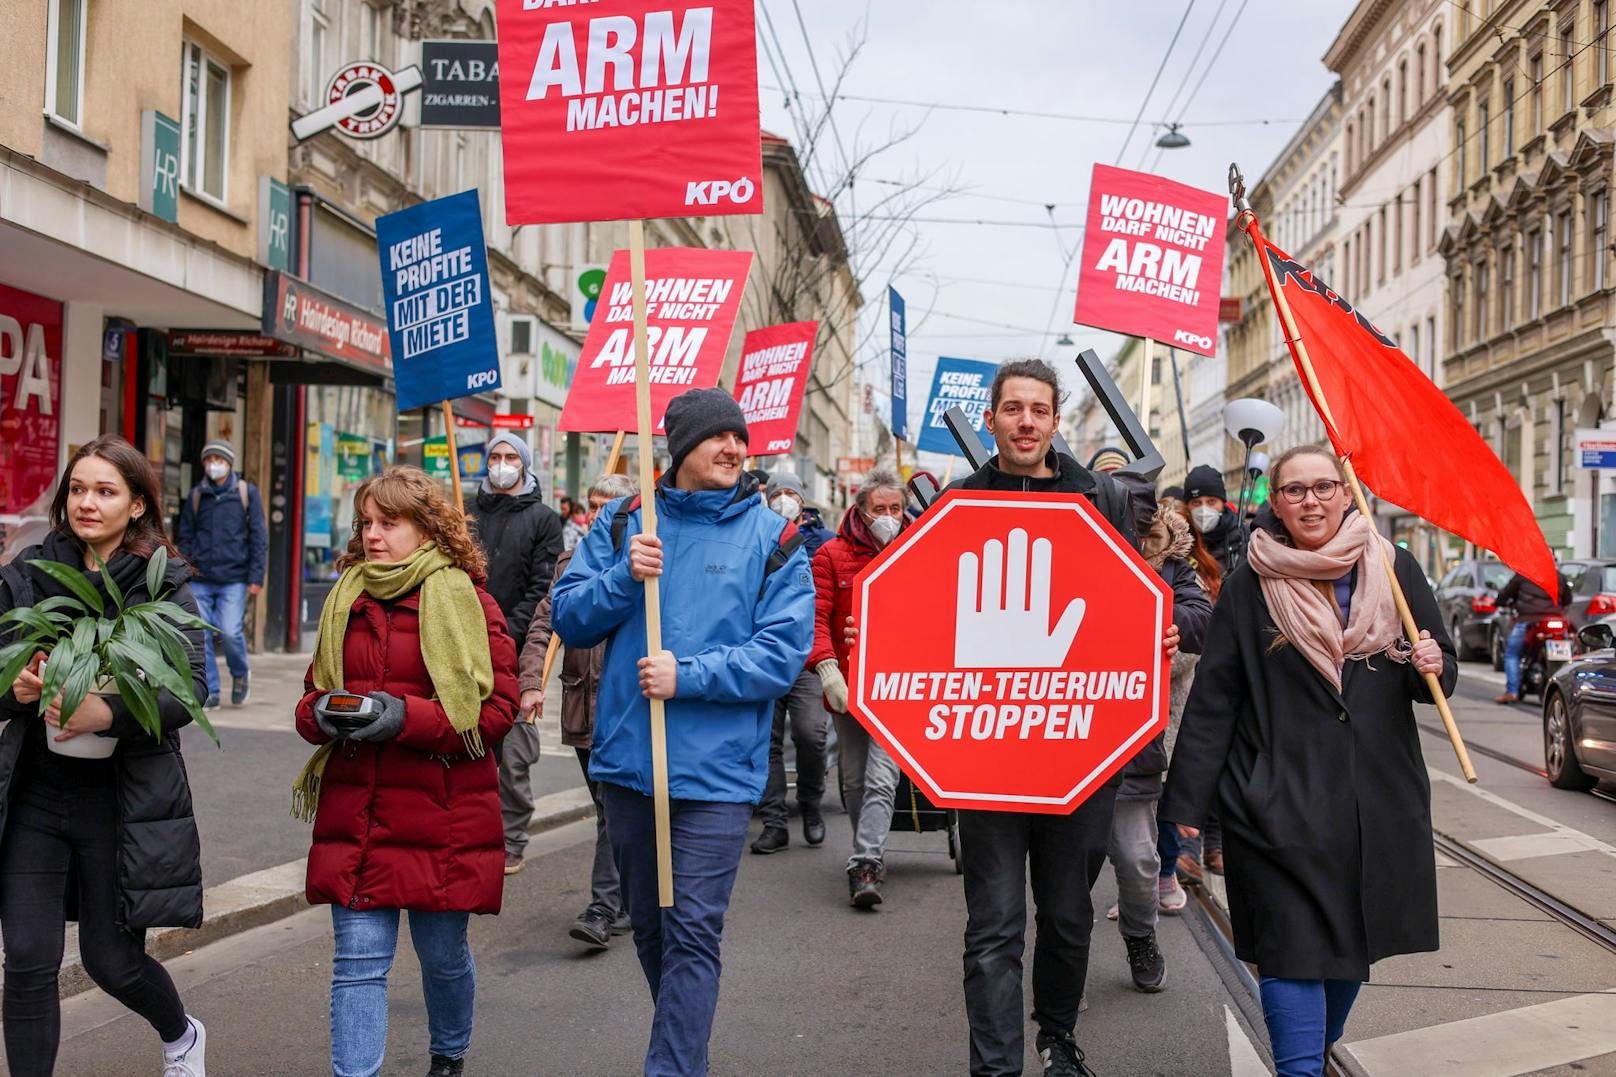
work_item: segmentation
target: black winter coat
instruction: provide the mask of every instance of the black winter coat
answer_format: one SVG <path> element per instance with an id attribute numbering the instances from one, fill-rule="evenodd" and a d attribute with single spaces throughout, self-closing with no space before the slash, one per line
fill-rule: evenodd
<path id="1" fill-rule="evenodd" d="M 164 732 L 160 742 L 147 735 L 118 697 L 107 698 L 115 719 L 106 734 L 121 741 L 112 759 L 115 778 L 118 821 L 118 925 L 129 930 L 171 926 L 195 928 L 201 926 L 203 893 L 199 838 L 178 731 L 192 720 L 188 710 L 166 690 L 158 692 L 158 707 Z M 19 704 L 9 686 L 0 703 L 0 839 L 30 724 L 41 721 L 36 706 Z M 21 566 L 41 555 L 41 546 L 26 549 L 0 571 L 0 612 L 43 599 Z M 170 560 L 165 582 L 174 589 L 169 598 L 192 615 L 199 612 L 187 582 L 192 570 L 178 559 Z M 201 632 L 185 629 L 190 645 L 191 677 L 198 702 L 208 695 Z M 138 582 L 124 588 L 128 604 L 150 600 L 143 573 Z M 76 886 L 68 886 L 68 919 L 77 919 Z"/>
<path id="2" fill-rule="evenodd" d="M 1237 955 L 1269 977 L 1366 981 L 1371 963 L 1393 955 L 1437 950 L 1439 940 L 1429 783 L 1411 703 L 1431 701 L 1425 681 L 1410 665 L 1383 657 L 1347 663 L 1339 694 L 1293 645 L 1268 652 L 1278 632 L 1254 572 L 1244 564 L 1226 580 L 1216 604 L 1177 740 L 1158 817 L 1198 827 L 1214 808 L 1222 820 L 1228 897 Z M 1457 682 L 1457 660 L 1426 578 L 1407 551 L 1397 550 L 1395 569 L 1419 625 L 1430 630 L 1445 656 L 1440 683 L 1449 695 Z"/>
<path id="3" fill-rule="evenodd" d="M 1217 524 L 1210 530 L 1202 533 L 1203 543 L 1209 553 L 1217 560 L 1224 575 L 1228 576 L 1243 558 L 1248 537 L 1237 515 L 1232 509 L 1225 507 Z"/>
<path id="4" fill-rule="evenodd" d="M 480 490 L 471 511 L 473 531 L 488 559 L 486 588 L 506 618 L 512 638 L 523 641 L 538 603 L 549 593 L 556 561 L 563 549 L 563 523 L 555 511 L 543 503 L 540 493 L 536 489 L 516 496 Z"/>
<path id="5" fill-rule="evenodd" d="M 1192 654 L 1201 653 L 1207 627 L 1212 615 L 1212 605 L 1203 589 L 1193 566 L 1180 558 L 1170 557 L 1163 561 L 1159 573 L 1171 588 L 1173 596 L 1173 622 L 1180 631 L 1180 650 Z M 1161 795 L 1163 774 L 1168 768 L 1165 729 L 1134 756 L 1123 769 L 1123 783 L 1118 792 L 1118 800 L 1155 800 Z"/>

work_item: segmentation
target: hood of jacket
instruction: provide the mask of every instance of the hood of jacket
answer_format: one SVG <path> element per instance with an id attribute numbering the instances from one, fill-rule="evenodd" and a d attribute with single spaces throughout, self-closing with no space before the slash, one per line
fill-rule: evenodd
<path id="1" fill-rule="evenodd" d="M 1179 512 L 1167 505 L 1160 505 L 1152 518 L 1150 529 L 1141 540 L 1141 554 L 1152 567 L 1159 570 L 1165 560 L 1172 558 L 1187 561 L 1194 548 L 1194 539 L 1189 523 Z"/>
<path id="2" fill-rule="evenodd" d="M 1097 485 L 1093 473 L 1069 456 L 1051 450 L 1046 457 L 1046 465 L 1055 473 L 1050 476 L 1037 478 L 1007 474 L 999 468 L 1000 457 L 996 454 L 979 470 L 951 484 L 950 488 L 967 489 L 1073 492 L 1093 495 Z"/>
<path id="3" fill-rule="evenodd" d="M 658 482 L 658 511 L 674 514 L 691 520 L 728 521 L 742 516 L 756 504 L 761 505 L 757 497 L 760 486 L 753 476 L 743 472 L 735 486 L 727 489 L 707 490 L 683 490 L 672 484 L 672 472 L 666 472 Z"/>

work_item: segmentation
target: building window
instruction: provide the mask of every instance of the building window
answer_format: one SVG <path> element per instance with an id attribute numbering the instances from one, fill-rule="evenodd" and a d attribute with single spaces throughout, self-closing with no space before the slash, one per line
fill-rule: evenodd
<path id="1" fill-rule="evenodd" d="M 1372 219 L 1366 219 L 1363 231 L 1360 260 L 1361 264 L 1360 277 L 1358 287 L 1360 294 L 1367 293 L 1371 287 L 1372 277 L 1372 253 L 1374 249 L 1374 228 Z"/>
<path id="2" fill-rule="evenodd" d="M 1474 305 L 1473 314 L 1474 318 L 1473 337 L 1477 342 L 1485 341 L 1488 331 L 1488 318 L 1489 268 L 1485 260 L 1476 262 L 1474 270 Z"/>
<path id="3" fill-rule="evenodd" d="M 1350 173 L 1354 167 L 1355 155 L 1355 125 L 1350 122 L 1346 125 L 1346 140 L 1347 164 Z"/>
<path id="4" fill-rule="evenodd" d="M 1491 166 L 1490 141 L 1490 103 L 1486 100 L 1480 100 L 1477 105 L 1478 145 L 1478 178 L 1483 177 Z"/>
<path id="5" fill-rule="evenodd" d="M 1401 273 L 1404 243 L 1404 218 L 1403 197 L 1400 192 L 1394 200 L 1393 209 L 1393 219 L 1395 223 L 1393 247 L 1393 260 L 1392 271 L 1394 276 Z"/>
<path id="6" fill-rule="evenodd" d="M 1381 136 L 1383 140 L 1389 139 L 1392 133 L 1392 92 L 1391 81 L 1389 77 L 1383 81 L 1381 89 L 1382 97 L 1382 109 Z"/>
<path id="7" fill-rule="evenodd" d="M 1408 65 L 1406 59 L 1399 62 L 1398 73 L 1398 123 L 1406 122 L 1408 115 Z"/>
<path id="8" fill-rule="evenodd" d="M 1452 310 L 1450 321 L 1450 331 L 1452 342 L 1452 350 L 1456 351 L 1463 347 L 1464 307 L 1464 283 L 1462 275 L 1456 274 L 1451 278 L 1450 287 Z"/>
<path id="9" fill-rule="evenodd" d="M 1512 245 L 1506 245 L 1499 249 L 1500 286 L 1499 305 L 1500 316 L 1499 323 L 1500 331 L 1506 332 L 1513 328 L 1515 307 L 1514 302 L 1515 276 L 1514 249 Z"/>
<path id="10" fill-rule="evenodd" d="M 1429 232 L 1428 247 L 1434 250 L 1437 242 L 1439 214 L 1438 210 L 1439 204 L 1438 171 L 1434 166 L 1428 175 L 1427 186 L 1429 202 L 1428 211 L 1428 226 Z"/>
<path id="11" fill-rule="evenodd" d="M 1527 235 L 1527 300 L 1525 308 L 1528 319 L 1534 320 L 1541 316 L 1543 294 L 1542 283 L 1544 244 L 1544 235 L 1542 229 L 1534 229 Z"/>
<path id="12" fill-rule="evenodd" d="M 1416 48 L 1416 97 L 1418 101 L 1423 102 L 1426 95 L 1426 49 L 1423 43 Z"/>
<path id="13" fill-rule="evenodd" d="M 1411 225 L 1410 232 L 1411 239 L 1409 255 L 1409 261 L 1412 266 L 1419 261 L 1421 246 L 1421 178 L 1416 178 L 1413 185 L 1410 196 Z"/>
<path id="14" fill-rule="evenodd" d="M 1366 140 L 1364 147 L 1364 157 L 1367 158 L 1377 145 L 1375 124 L 1376 104 L 1375 98 L 1371 96 L 1368 101 L 1364 125 L 1364 133 Z M 1383 132 L 1381 137 L 1385 137 Z"/>
<path id="15" fill-rule="evenodd" d="M 1589 287 L 1592 292 L 1602 290 L 1606 284 L 1606 267 L 1607 263 L 1609 191 L 1603 190 L 1588 197 L 1589 209 Z"/>
<path id="16" fill-rule="evenodd" d="M 184 65 L 182 88 L 183 180 L 189 190 L 205 194 L 221 202 L 225 201 L 230 119 L 230 70 L 195 43 L 186 42 L 183 47 Z"/>
<path id="17" fill-rule="evenodd" d="M 309 61 L 306 90 L 308 102 L 317 107 L 324 104 L 323 99 L 326 87 L 326 45 L 329 32 L 329 23 L 318 3 L 311 4 Z"/>
<path id="18" fill-rule="evenodd" d="M 1439 381 L 1438 374 L 1440 368 L 1435 319 L 1433 315 L 1427 319 L 1426 328 L 1426 333 L 1428 364 L 1427 374 L 1434 382 Z"/>
<path id="19" fill-rule="evenodd" d="M 1455 157 L 1457 165 L 1457 193 L 1462 194 L 1466 186 L 1467 170 L 1466 163 L 1468 154 L 1466 124 L 1463 118 L 1458 118 L 1455 123 Z"/>
<path id="20" fill-rule="evenodd" d="M 365 58 L 386 66 L 388 58 L 384 55 L 385 41 L 384 10 L 380 7 L 369 3 L 363 3 L 360 9 L 363 33 L 363 54 Z"/>
<path id="21" fill-rule="evenodd" d="M 1557 287 L 1557 303 L 1562 306 L 1569 304 L 1571 297 L 1571 280 L 1573 264 L 1572 214 L 1569 209 L 1560 213 L 1556 219 L 1556 233 L 1558 272 Z"/>
<path id="22" fill-rule="evenodd" d="M 57 118 L 76 127 L 81 124 L 83 100 L 83 74 L 85 51 L 86 0 L 50 0 L 48 10 L 47 68 L 45 110 Z"/>
<path id="23" fill-rule="evenodd" d="M 1554 406 L 1551 435 L 1551 443 L 1556 451 L 1550 452 L 1549 471 L 1550 493 L 1563 493 L 1566 455 L 1562 448 L 1565 433 L 1566 405 L 1564 398 L 1558 398 L 1553 401 Z"/>
<path id="24" fill-rule="evenodd" d="M 1531 121 L 1531 134 L 1535 137 L 1543 133 L 1544 128 L 1542 83 L 1543 71 L 1543 59 L 1541 53 L 1531 56 L 1529 67 L 1530 78 L 1532 83 L 1530 103 Z"/>
<path id="25" fill-rule="evenodd" d="M 1515 153 L 1515 120 L 1514 97 L 1515 84 L 1513 79 L 1508 79 L 1503 84 L 1503 157 L 1507 159 Z"/>
<path id="26" fill-rule="evenodd" d="M 1561 27 L 1560 34 L 1561 56 L 1561 90 L 1562 112 L 1569 112 L 1574 106 L 1574 20 L 1568 19 Z"/>
<path id="27" fill-rule="evenodd" d="M 1433 92 L 1439 89 L 1441 81 L 1441 74 L 1443 61 L 1441 44 L 1442 40 L 1442 28 L 1439 23 L 1433 30 L 1432 60 L 1433 64 Z"/>
<path id="28" fill-rule="evenodd" d="M 1604 87 L 1609 81 L 1609 52 L 1606 46 L 1606 39 L 1609 29 L 1609 6 L 1607 0 L 1594 0 L 1593 9 L 1595 34 L 1592 49 L 1595 66 L 1595 82 L 1596 88 Z"/>
<path id="29" fill-rule="evenodd" d="M 1387 276 L 1388 220 L 1388 211 L 1386 206 L 1382 205 L 1379 211 L 1379 240 L 1377 256 L 1377 283 L 1381 285 L 1385 284 Z"/>

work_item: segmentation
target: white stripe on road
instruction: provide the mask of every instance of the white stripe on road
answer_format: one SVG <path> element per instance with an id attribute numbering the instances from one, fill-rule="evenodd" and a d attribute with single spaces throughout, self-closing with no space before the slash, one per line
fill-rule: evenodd
<path id="1" fill-rule="evenodd" d="M 1582 835 L 1549 832 L 1505 837 L 1471 840 L 1468 844 L 1496 862 L 1500 863 L 1539 857 L 1587 851 L 1599 851 L 1600 842 Z"/>
<path id="2" fill-rule="evenodd" d="M 1238 1019 L 1229 1006 L 1224 1004 L 1230 1068 L 1230 1077 L 1270 1077 L 1271 1072 Z"/>
<path id="3" fill-rule="evenodd" d="M 1616 847 L 1493 793 L 1482 787 L 1470 785 L 1462 778 L 1432 767 L 1427 767 L 1430 779 L 1452 785 L 1480 799 L 1530 821 L 1550 834 L 1525 835 L 1525 839 L 1542 840 L 1554 835 L 1564 846 L 1553 851 L 1558 853 L 1592 851 L 1616 858 Z M 1487 841 L 1499 842 L 1524 839 L 1496 839 L 1465 840 L 1464 844 L 1482 849 Z M 1529 853 L 1525 855 L 1547 855 L 1540 853 Z"/>
<path id="4" fill-rule="evenodd" d="M 1351 1043 L 1342 1048 L 1371 1076 L 1461 1074 L 1465 1077 L 1511 1077 L 1616 1052 L 1616 993 L 1608 992 L 1566 998 L 1551 1002 Z"/>
<path id="5" fill-rule="evenodd" d="M 1502 672 L 1495 671 L 1488 667 L 1475 667 L 1471 665 L 1461 665 L 1460 670 L 1461 678 L 1476 680 L 1502 687 L 1507 686 L 1506 675 Z"/>

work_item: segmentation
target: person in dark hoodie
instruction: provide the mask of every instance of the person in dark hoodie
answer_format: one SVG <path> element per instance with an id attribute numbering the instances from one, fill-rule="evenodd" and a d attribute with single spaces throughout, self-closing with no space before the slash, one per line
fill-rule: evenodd
<path id="1" fill-rule="evenodd" d="M 1094 917 L 1090 892 L 1104 864 L 1117 791 L 1123 777 L 1119 774 L 1068 815 L 991 811 L 959 812 L 967 916 L 964 963 L 964 988 L 970 1035 L 970 1073 L 985 1075 L 1018 1074 L 1022 1070 L 1025 1010 L 1022 1004 L 1022 962 L 1026 925 L 1026 894 L 1029 859 L 1038 926 L 1034 953 L 1032 1017 L 1039 1027 L 1037 1045 L 1046 1077 L 1092 1076 L 1073 1034 L 1085 983 Z M 1124 470 L 1116 475 L 1092 472 L 1050 447 L 1060 418 L 1061 392 L 1057 371 L 1035 358 L 1001 364 L 992 384 L 986 426 L 999 451 L 980 470 L 950 485 L 958 489 L 1082 493 L 1135 548 L 1155 509 L 1152 487 Z M 1180 630 L 1175 624 L 1162 642 L 1165 657 L 1177 654 Z"/>
<path id="2" fill-rule="evenodd" d="M 1189 472 L 1183 488 L 1183 497 L 1195 527 L 1208 551 L 1217 559 L 1224 575 L 1228 575 L 1243 557 L 1246 533 L 1233 509 L 1229 507 L 1227 491 L 1223 476 L 1217 469 L 1209 465 L 1198 465 Z"/>
<path id="3" fill-rule="evenodd" d="M 1565 609 L 1572 601 L 1572 590 L 1564 573 L 1557 573 L 1559 595 L 1551 596 L 1541 587 L 1517 572 L 1499 591 L 1496 599 L 1498 608 L 1512 611 L 1514 618 L 1506 644 L 1504 657 L 1506 678 L 1506 691 L 1495 698 L 1495 703 L 1506 704 L 1518 702 L 1522 675 L 1521 669 L 1526 630 L 1531 623 L 1550 617 L 1564 617 Z"/>
<path id="4" fill-rule="evenodd" d="M 543 503 L 538 484 L 531 471 L 531 448 L 513 432 L 500 431 L 486 445 L 487 474 L 471 507 L 473 532 L 487 558 L 486 589 L 506 617 L 511 637 L 524 641 L 535 610 L 549 592 L 557 560 L 563 551 L 563 522 L 556 512 Z M 530 772 L 540 753 L 535 713 L 524 713 L 499 746 L 499 784 L 506 845 L 505 874 L 514 874 L 522 869 L 529 825 L 534 808 Z"/>

